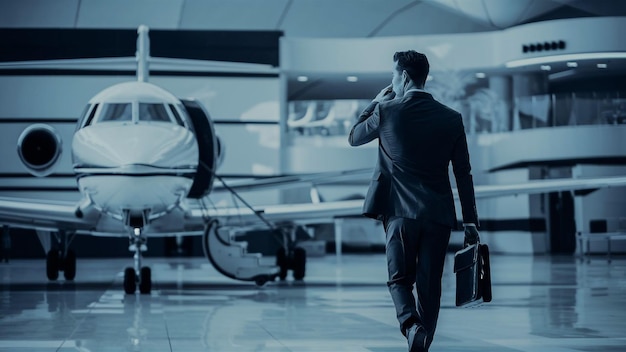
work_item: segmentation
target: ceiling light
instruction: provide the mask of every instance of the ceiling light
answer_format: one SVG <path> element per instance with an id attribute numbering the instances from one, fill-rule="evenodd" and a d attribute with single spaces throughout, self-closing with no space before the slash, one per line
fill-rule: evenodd
<path id="1" fill-rule="evenodd" d="M 347 78 L 346 78 L 348 82 L 356 82 L 358 81 L 358 77 L 356 76 L 347 76 Z"/>
<path id="2" fill-rule="evenodd" d="M 308 77 L 306 76 L 298 76 L 297 79 L 298 82 L 306 82 L 308 81 Z"/>
<path id="3" fill-rule="evenodd" d="M 523 59 L 510 61 L 505 63 L 506 68 L 513 68 L 531 65 L 541 64 L 545 64 L 564 61 L 576 61 L 592 59 L 626 59 L 626 52 L 596 52 L 594 53 L 587 53 L 571 54 L 555 55 Z"/>
<path id="4" fill-rule="evenodd" d="M 578 67 L 578 66 L 577 62 L 575 62 L 569 61 L 571 62 L 567 62 L 567 67 L 573 68 Z"/>
<path id="5" fill-rule="evenodd" d="M 544 71 L 549 71 L 551 70 L 551 66 L 549 65 L 542 65 L 541 64 L 540 69 Z"/>
<path id="6" fill-rule="evenodd" d="M 602 69 L 606 69 L 608 67 L 607 64 L 603 63 L 599 63 L 598 65 L 597 63 L 597 68 Z"/>
<path id="7" fill-rule="evenodd" d="M 476 78 L 485 78 L 486 76 L 486 74 L 482 72 L 479 72 L 475 74 Z"/>

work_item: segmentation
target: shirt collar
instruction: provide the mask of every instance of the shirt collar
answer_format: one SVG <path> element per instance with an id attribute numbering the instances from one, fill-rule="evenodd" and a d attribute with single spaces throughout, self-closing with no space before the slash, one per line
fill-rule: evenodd
<path id="1" fill-rule="evenodd" d="M 429 93 L 423 89 L 415 88 L 413 88 L 408 90 L 405 92 L 405 96 L 407 93 L 414 92 L 419 92 L 431 94 Z"/>

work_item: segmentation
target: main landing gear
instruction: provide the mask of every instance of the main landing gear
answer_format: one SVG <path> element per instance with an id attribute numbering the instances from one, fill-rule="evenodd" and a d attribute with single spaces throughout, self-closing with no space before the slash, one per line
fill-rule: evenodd
<path id="1" fill-rule="evenodd" d="M 74 233 L 68 234 L 64 231 L 60 231 L 55 234 L 57 241 L 57 248 L 53 244 L 53 248 L 49 250 L 46 256 L 46 273 L 49 280 L 57 280 L 59 276 L 59 272 L 62 271 L 66 280 L 74 280 L 76 273 L 76 256 L 74 251 L 68 248 L 70 243 L 74 237 Z"/>
<path id="2" fill-rule="evenodd" d="M 124 281 L 123 279 L 124 290 L 126 294 L 134 294 L 139 286 L 140 294 L 150 294 L 152 286 L 151 277 L 151 269 L 148 267 L 142 267 L 142 257 L 141 253 L 147 250 L 146 242 L 148 242 L 142 233 L 142 228 L 134 228 L 129 240 L 130 240 L 129 250 L 135 252 L 134 257 L 134 267 L 127 267 L 124 272 Z"/>
<path id="3" fill-rule="evenodd" d="M 281 281 L 285 280 L 287 276 L 288 270 L 293 270 L 293 276 L 294 280 L 303 280 L 305 275 L 306 259 L 306 252 L 303 248 L 297 247 L 292 250 L 287 251 L 283 248 L 279 248 L 277 252 L 276 259 L 276 264 L 280 269 L 278 277 L 279 277 Z"/>
<path id="4" fill-rule="evenodd" d="M 2 238 L 0 241 L 0 262 L 4 262 L 8 263 L 9 262 L 11 247 L 11 239 L 8 226 L 3 226 L 2 229 Z"/>
<path id="5" fill-rule="evenodd" d="M 306 252 L 304 248 L 298 247 L 296 246 L 298 239 L 306 238 L 310 235 L 300 226 L 293 226 L 286 232 L 282 232 L 285 245 L 277 250 L 276 259 L 276 266 L 278 266 L 280 270 L 278 276 L 281 281 L 285 280 L 289 270 L 293 270 L 293 279 L 299 281 L 304 279 L 306 268 Z"/>

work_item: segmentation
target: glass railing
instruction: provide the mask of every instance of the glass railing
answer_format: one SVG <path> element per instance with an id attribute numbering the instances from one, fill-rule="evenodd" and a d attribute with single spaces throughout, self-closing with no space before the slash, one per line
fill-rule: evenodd
<path id="1" fill-rule="evenodd" d="M 626 92 L 585 92 L 550 94 L 519 97 L 508 103 L 491 90 L 482 88 L 475 91 L 469 96 L 462 99 L 451 101 L 435 97 L 443 103 L 462 113 L 467 134 L 495 133 L 537 128 L 564 126 L 595 125 L 615 125 L 626 124 Z M 340 136 L 347 135 L 363 109 L 369 104 L 370 100 L 322 100 L 318 101 L 293 101 L 288 103 L 289 111 L 287 124 L 288 134 L 295 136 Z"/>
<path id="2" fill-rule="evenodd" d="M 578 93 L 558 94 L 526 97 L 516 99 L 513 120 L 517 119 L 521 122 L 513 127 L 519 127 L 518 129 L 544 127 L 587 125 L 626 124 L 626 92 L 579 92 Z"/>
<path id="3" fill-rule="evenodd" d="M 494 133 L 536 128 L 589 125 L 609 125 L 626 124 L 626 92 L 579 92 L 573 93 L 546 94 L 514 98 L 510 108 L 506 102 L 485 92 L 483 97 L 475 95 L 463 101 L 460 105 L 467 133 Z"/>
<path id="4" fill-rule="evenodd" d="M 515 98 L 512 103 L 507 103 L 487 89 L 482 89 L 471 96 L 453 104 L 463 115 L 467 134 L 482 133 L 494 133 L 536 128 L 589 125 L 611 125 L 626 124 L 626 92 L 581 92 L 538 95 Z"/>
<path id="5" fill-rule="evenodd" d="M 287 126 L 288 134 L 295 136 L 344 136 L 348 134 L 361 112 L 370 102 L 370 100 L 317 100 L 313 101 L 293 101 L 288 104 L 288 112 Z"/>

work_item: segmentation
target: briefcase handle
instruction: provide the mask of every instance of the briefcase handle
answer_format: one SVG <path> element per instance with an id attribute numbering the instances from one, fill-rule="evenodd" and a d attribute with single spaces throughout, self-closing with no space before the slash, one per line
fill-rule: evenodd
<path id="1" fill-rule="evenodd" d="M 478 237 L 475 243 L 469 244 L 464 238 L 464 247 L 462 248 L 466 248 L 472 245 L 476 245 L 481 244 L 480 237 Z"/>
<path id="2" fill-rule="evenodd" d="M 464 227 L 464 247 L 468 247 L 470 244 L 467 240 L 469 234 L 469 237 L 475 238 L 476 242 L 471 244 L 479 244 L 480 242 L 480 237 L 477 229 L 475 225 L 469 225 L 465 226 Z"/>

